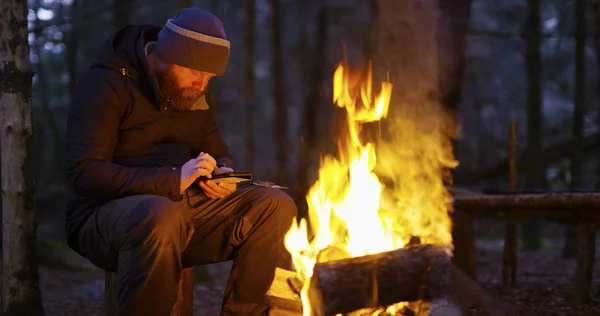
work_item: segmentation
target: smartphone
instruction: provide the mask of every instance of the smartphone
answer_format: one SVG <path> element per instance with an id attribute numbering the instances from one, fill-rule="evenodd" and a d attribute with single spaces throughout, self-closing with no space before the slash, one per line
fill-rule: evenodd
<path id="1" fill-rule="evenodd" d="M 251 173 L 243 171 L 232 171 L 234 172 L 223 173 L 215 175 L 211 178 L 204 176 L 198 178 L 199 181 L 203 181 L 219 183 L 238 183 L 246 181 L 251 181 L 252 177 Z"/>

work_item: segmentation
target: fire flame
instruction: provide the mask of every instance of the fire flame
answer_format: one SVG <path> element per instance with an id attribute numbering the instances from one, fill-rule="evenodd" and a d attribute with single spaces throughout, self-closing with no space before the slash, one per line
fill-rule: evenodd
<path id="1" fill-rule="evenodd" d="M 339 64 L 333 76 L 333 100 L 336 105 L 346 110 L 346 135 L 339 140 L 337 157 L 328 156 L 322 158 L 318 181 L 311 187 L 307 196 L 309 211 L 309 223 L 304 219 L 290 228 L 285 237 L 286 248 L 291 253 L 298 278 L 304 283 L 301 293 L 304 316 L 312 315 L 308 293 L 314 265 L 318 262 L 323 262 L 384 252 L 404 247 L 412 237 L 419 237 L 421 242 L 451 247 L 452 243 L 450 215 L 451 199 L 444 186 L 442 174 L 445 168 L 456 166 L 448 138 L 437 127 L 424 129 L 412 119 L 396 118 L 390 141 L 378 141 L 378 148 L 372 143 L 362 143 L 361 130 L 365 123 L 376 122 L 386 118 L 392 96 L 393 84 L 388 81 L 382 82 L 379 93 L 373 95 L 372 68 L 370 63 L 365 74 L 351 71 L 346 64 Z M 379 176 L 389 179 L 394 185 L 384 186 Z"/>

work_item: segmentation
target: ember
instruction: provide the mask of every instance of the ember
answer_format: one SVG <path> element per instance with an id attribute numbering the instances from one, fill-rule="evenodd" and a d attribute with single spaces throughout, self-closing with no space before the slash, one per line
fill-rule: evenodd
<path id="1" fill-rule="evenodd" d="M 304 315 L 318 315 L 345 312 L 363 307 L 382 306 L 418 299 L 413 291 L 418 289 L 419 284 L 412 281 L 405 285 L 417 287 L 406 291 L 407 295 L 391 296 L 387 293 L 380 293 L 370 302 L 365 302 L 364 297 L 372 297 L 374 289 L 355 289 L 354 295 L 365 293 L 359 302 L 349 306 L 331 308 L 324 300 L 323 295 L 340 295 L 326 292 L 332 288 L 323 288 L 324 279 L 318 274 L 326 265 L 321 263 L 352 258 L 383 253 L 406 247 L 411 239 L 415 238 L 450 257 L 452 250 L 451 222 L 449 213 L 451 209 L 451 198 L 444 186 L 442 174 L 446 168 L 456 166 L 449 140 L 436 126 L 442 124 L 443 117 L 428 113 L 422 118 L 434 123 L 424 127 L 413 119 L 393 116 L 392 138 L 378 143 L 378 148 L 372 143 L 364 143 L 361 139 L 361 129 L 365 123 L 380 121 L 387 117 L 392 94 L 393 85 L 390 81 L 383 82 L 377 96 L 373 93 L 371 64 L 363 79 L 360 72 L 352 72 L 346 64 L 340 64 L 334 73 L 333 82 L 333 98 L 336 105 L 347 110 L 347 134 L 338 140 L 338 157 L 323 157 L 318 180 L 308 193 L 309 217 L 308 223 L 303 219 L 298 226 L 292 225 L 286 236 L 286 247 L 292 255 L 297 276 L 303 284 L 301 294 Z M 315 278 L 320 281 L 320 290 L 315 293 Z M 384 185 L 379 177 L 390 179 L 391 183 Z M 375 171 L 376 162 L 381 167 Z M 376 276 L 370 284 L 380 279 Z M 309 228 L 313 238 L 309 240 Z M 342 285 L 335 281 L 332 285 Z M 363 286 L 368 287 L 367 282 L 363 282 Z M 379 289 L 381 284 L 374 286 Z"/>

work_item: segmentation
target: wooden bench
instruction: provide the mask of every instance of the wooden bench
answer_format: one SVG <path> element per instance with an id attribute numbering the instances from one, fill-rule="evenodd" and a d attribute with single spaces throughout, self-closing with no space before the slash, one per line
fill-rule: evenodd
<path id="1" fill-rule="evenodd" d="M 183 270 L 179 284 L 178 298 L 171 313 L 171 316 L 193 316 L 193 302 L 194 268 L 192 267 Z M 116 274 L 108 271 L 105 271 L 105 286 L 104 307 L 103 316 L 116 316 L 118 311 L 117 292 L 117 279 Z"/>
<path id="2" fill-rule="evenodd" d="M 575 306 L 586 305 L 590 300 L 590 294 L 593 277 L 593 269 L 595 254 L 595 225 L 600 222 L 600 193 L 548 193 L 544 194 L 523 194 L 472 196 L 454 196 L 454 204 L 456 211 L 454 215 L 455 255 L 455 262 L 474 279 L 476 278 L 476 263 L 473 218 L 493 218 L 505 220 L 521 220 L 532 219 L 576 223 L 578 228 L 578 245 L 577 264 L 571 281 L 569 298 Z M 515 229 L 514 236 L 506 236 L 507 241 L 515 244 L 511 247 L 504 248 L 504 257 L 512 258 L 512 270 L 516 272 L 517 233 Z"/>

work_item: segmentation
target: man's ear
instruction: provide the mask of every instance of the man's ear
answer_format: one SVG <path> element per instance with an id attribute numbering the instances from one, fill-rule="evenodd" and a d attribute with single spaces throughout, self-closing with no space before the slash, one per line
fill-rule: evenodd
<path id="1" fill-rule="evenodd" d="M 149 55 L 155 53 L 155 48 L 156 42 L 152 41 L 146 43 L 144 48 L 145 48 L 146 55 Z"/>

